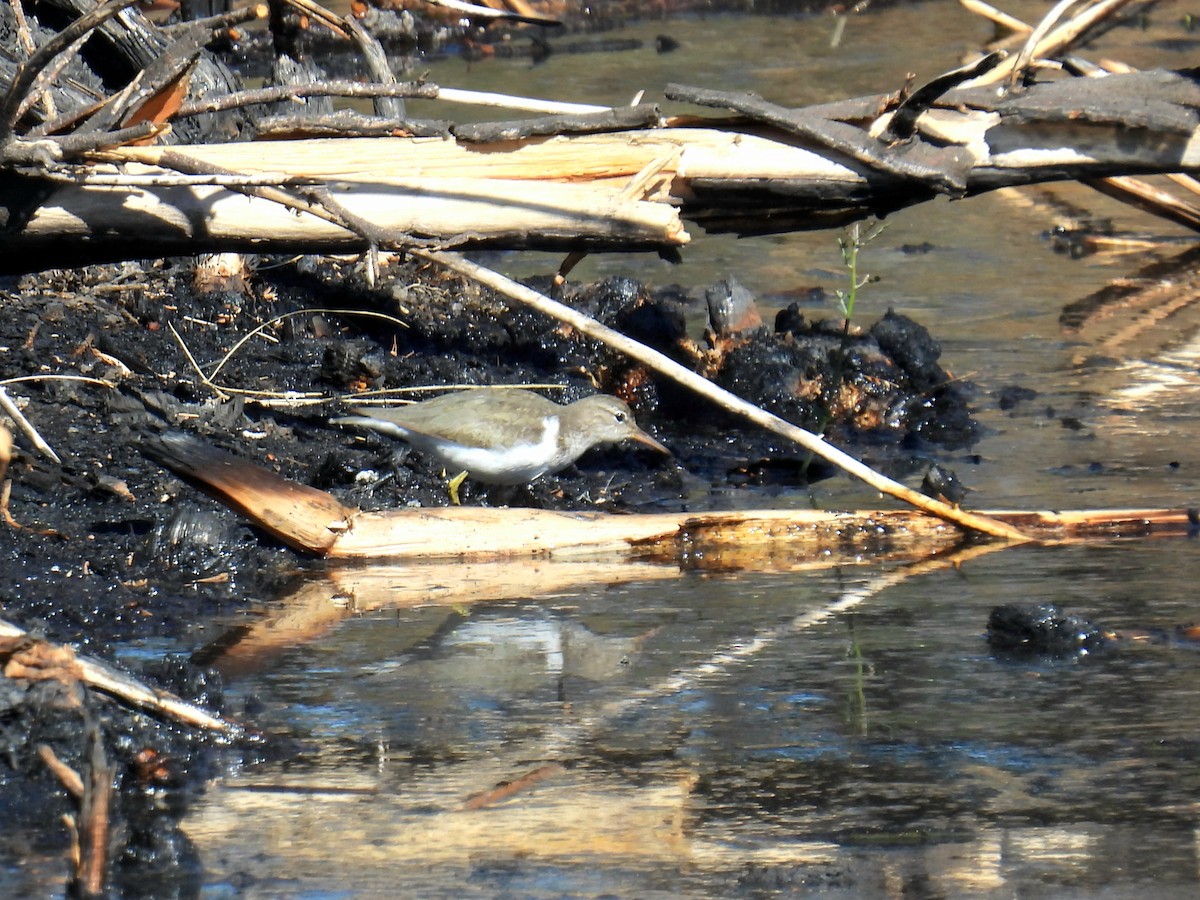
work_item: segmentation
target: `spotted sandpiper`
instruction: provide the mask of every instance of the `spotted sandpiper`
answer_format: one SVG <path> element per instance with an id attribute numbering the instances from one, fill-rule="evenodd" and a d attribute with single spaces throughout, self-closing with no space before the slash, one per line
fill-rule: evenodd
<path id="1" fill-rule="evenodd" d="M 600 444 L 632 440 L 669 455 L 671 451 L 637 426 L 628 404 L 617 398 L 599 393 L 563 406 L 527 389 L 505 388 L 497 389 L 460 391 L 404 407 L 353 409 L 356 415 L 332 419 L 332 423 L 365 427 L 402 440 L 438 459 L 448 469 L 464 473 L 451 482 L 451 497 L 456 500 L 456 489 L 467 474 L 482 482 L 504 485 L 522 485 L 572 464 L 589 449 Z"/>

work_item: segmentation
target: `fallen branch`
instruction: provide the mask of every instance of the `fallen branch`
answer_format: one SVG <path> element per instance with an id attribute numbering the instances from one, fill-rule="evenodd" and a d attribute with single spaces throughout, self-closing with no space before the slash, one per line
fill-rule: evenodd
<path id="1" fill-rule="evenodd" d="M 243 727 L 181 699 L 165 691 L 154 690 L 98 660 L 77 654 L 67 648 L 62 648 L 71 654 L 70 674 L 87 686 L 111 695 L 136 707 L 179 722 L 232 736 L 245 733 Z M 0 638 L 28 638 L 28 632 L 4 620 L 0 620 Z"/>

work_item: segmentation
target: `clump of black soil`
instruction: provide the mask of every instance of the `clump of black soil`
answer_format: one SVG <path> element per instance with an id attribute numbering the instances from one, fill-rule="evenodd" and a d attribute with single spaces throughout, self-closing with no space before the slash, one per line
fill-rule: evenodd
<path id="1" fill-rule="evenodd" d="M 775 362 L 766 368 L 777 377 L 767 406 L 784 417 L 802 416 L 810 429 L 832 428 L 849 438 L 957 449 L 973 444 L 979 437 L 978 425 L 969 413 L 969 386 L 951 378 L 939 363 L 942 348 L 921 324 L 892 310 L 865 329 L 846 329 L 842 321 L 806 321 L 793 304 L 776 318 L 776 339 L 762 351 Z M 765 380 L 762 372 L 756 375 L 753 354 L 749 360 L 741 360 L 737 374 L 752 382 Z M 794 390 L 784 393 L 778 386 L 788 375 L 796 378 Z M 731 390 L 737 386 L 738 377 L 729 377 Z"/>
<path id="2" fill-rule="evenodd" d="M 940 450 L 960 449 L 975 443 L 981 432 L 970 410 L 971 384 L 953 378 L 939 365 L 941 347 L 921 324 L 892 310 L 867 328 L 840 320 L 809 320 L 795 303 L 777 313 L 773 329 L 763 325 L 746 290 L 732 280 L 711 288 L 707 294 L 710 328 L 706 335 L 706 373 L 723 387 L 790 421 L 827 437 L 894 477 L 907 474 L 914 462 Z M 758 465 L 766 469 L 778 469 L 780 462 L 795 458 L 795 450 L 785 445 L 770 448 Z M 819 467 L 810 472 L 810 482 L 826 474 Z"/>
<path id="3" fill-rule="evenodd" d="M 994 608 L 988 618 L 987 639 L 992 649 L 999 654 L 1017 657 L 1069 658 L 1086 656 L 1103 648 L 1108 640 L 1103 630 L 1088 620 L 1076 615 L 1064 613 L 1053 604 L 1027 605 L 1005 605 Z"/>
<path id="4" fill-rule="evenodd" d="M 223 709 L 218 680 L 200 664 L 141 666 L 128 648 L 168 645 L 186 655 L 214 639 L 212 623 L 272 599 L 298 570 L 322 564 L 299 557 L 153 462 L 142 449 L 164 431 L 182 431 L 361 508 L 447 504 L 446 476 L 427 459 L 390 439 L 331 426 L 350 393 L 432 385 L 555 384 L 551 397 L 564 403 L 601 389 L 629 400 L 640 423 L 674 450 L 673 460 L 630 445 L 596 449 L 564 471 L 537 481 L 512 502 L 552 509 L 675 510 L 703 506 L 709 493 L 771 479 L 797 487 L 823 473 L 783 442 L 724 415 L 696 396 L 562 325 L 455 276 L 413 264 L 394 263 L 371 285 L 358 264 L 305 259 L 260 265 L 241 286 L 200 290 L 190 262 L 163 260 L 55 271 L 0 280 L 0 379 L 28 426 L 0 417 L 14 437 L 0 545 L 0 598 L 6 619 L 32 635 L 126 667 L 153 686 L 172 689 L 237 719 L 245 709 Z M 937 364 L 938 346 L 918 324 L 891 312 L 870 329 L 847 332 L 788 313 L 774 330 L 763 326 L 752 297 L 727 285 L 716 287 L 707 305 L 676 288 L 654 292 L 629 278 L 561 289 L 563 299 L 770 409 L 860 448 L 926 442 L 957 446 L 972 434 L 962 397 Z M 0 857 L 19 858 L 29 845 L 62 849 L 67 839 L 59 819 L 73 804 L 38 754 L 44 743 L 73 768 L 84 765 L 92 726 L 117 776 L 114 858 L 131 883 L 160 864 L 187 871 L 190 849 L 174 827 L 192 793 L 228 760 L 264 752 L 261 746 L 230 745 L 58 683 L 0 678 L 0 800 L 7 826 Z M 462 492 L 465 503 L 503 502 L 469 479 Z"/>

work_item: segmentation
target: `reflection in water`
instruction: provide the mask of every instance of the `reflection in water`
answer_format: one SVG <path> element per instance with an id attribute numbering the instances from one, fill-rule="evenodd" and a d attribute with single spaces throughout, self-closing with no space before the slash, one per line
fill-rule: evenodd
<path id="1" fill-rule="evenodd" d="M 1197 873 L 1193 827 L 1198 745 L 1185 715 L 1200 690 L 1200 658 L 1179 644 L 1122 645 L 1081 661 L 1013 661 L 991 657 L 982 634 L 992 606 L 1045 596 L 1112 629 L 1170 628 L 1196 618 L 1188 587 L 1200 573 L 1186 538 L 1145 543 L 1000 550 L 951 566 L 778 575 L 686 575 L 672 582 L 591 588 L 548 602 L 380 611 L 350 619 L 321 640 L 289 651 L 251 685 L 271 719 L 316 742 L 306 763 L 260 767 L 215 788 L 186 824 L 215 879 L 261 878 L 262 896 L 300 884 L 311 890 L 383 891 L 397 878 L 421 896 L 588 896 L 598 893 L 712 895 L 822 889 L 844 897 L 914 892 L 922 896 L 1012 893 L 1049 882 L 1071 893 L 1154 881 L 1155 896 L 1192 883 Z M 529 781 L 471 809 L 473 798 L 531 774 Z M 1156 584 L 1154 596 L 1131 592 L 1137 584 Z M 1151 854 L 1153 872 L 1137 864 Z"/>

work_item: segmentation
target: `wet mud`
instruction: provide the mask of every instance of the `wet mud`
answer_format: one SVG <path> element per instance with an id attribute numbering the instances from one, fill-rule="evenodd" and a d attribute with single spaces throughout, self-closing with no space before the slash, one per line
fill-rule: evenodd
<path id="1" fill-rule="evenodd" d="M 352 432 L 330 424 L 350 394 L 426 386 L 502 384 L 558 385 L 549 395 L 563 403 L 600 390 L 626 398 L 641 424 L 673 450 L 671 460 L 631 445 L 593 450 L 572 467 L 537 481 L 515 498 L 468 480 L 461 493 L 465 504 L 514 503 L 551 509 L 678 510 L 723 504 L 768 505 L 773 489 L 798 489 L 831 473 L 770 436 L 748 428 L 675 386 L 562 325 L 434 268 L 399 262 L 384 266 L 373 286 L 360 262 L 268 260 L 224 290 L 198 289 L 191 261 L 167 260 L 21 276 L 0 283 L 0 380 L 49 450 L 38 450 L 28 432 L 6 418 L 14 437 L 0 570 L 5 619 L 39 638 L 121 665 L 149 683 L 221 710 L 220 678 L 199 662 L 153 652 L 155 645 L 201 645 L 220 636 L 221 625 L 262 605 L 299 571 L 322 563 L 298 557 L 154 463 L 146 445 L 165 431 L 183 431 L 363 508 L 448 504 L 445 475 L 432 461 L 386 437 Z M 769 408 L 903 472 L 939 447 L 958 447 L 974 438 L 967 388 L 941 371 L 935 338 L 913 320 L 890 312 L 868 327 L 808 321 L 794 308 L 767 326 L 751 295 L 732 281 L 696 296 L 676 287 L 653 292 L 629 278 L 556 290 L 560 298 Z M 38 755 L 42 744 L 76 770 L 88 768 L 89 729 L 95 729 L 117 775 L 112 837 L 115 872 L 191 871 L 186 840 L 175 826 L 202 781 L 231 764 L 296 749 L 261 739 L 217 740 L 128 709 L 65 678 L 3 680 L 1 794 L 10 825 L 1 857 L 20 858 L 32 847 L 66 849 L 69 838 L 59 821 L 75 804 Z M 253 703 L 224 713 L 253 724 Z"/>

